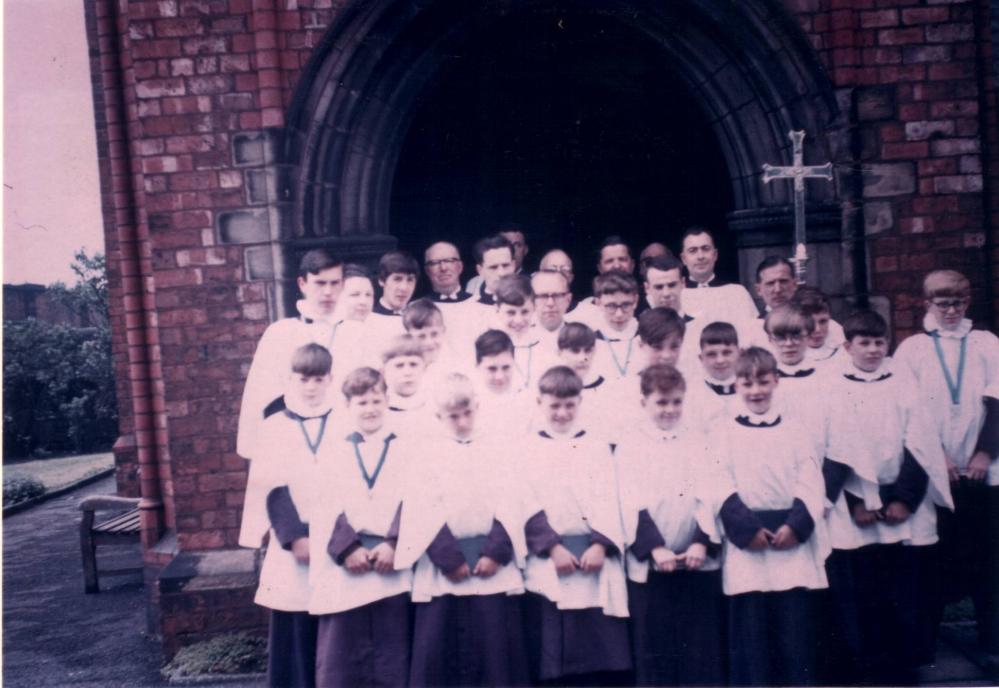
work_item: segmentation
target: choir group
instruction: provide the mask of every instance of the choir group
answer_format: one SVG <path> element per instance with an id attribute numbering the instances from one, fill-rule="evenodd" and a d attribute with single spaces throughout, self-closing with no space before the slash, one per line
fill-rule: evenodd
<path id="1" fill-rule="evenodd" d="M 918 665 L 932 660 L 943 602 L 971 593 L 982 642 L 994 644 L 999 602 L 999 462 L 999 337 L 970 327 L 968 279 L 951 270 L 932 271 L 923 281 L 924 331 L 903 341 L 889 358 L 889 327 L 879 314 L 863 309 L 837 324 L 821 291 L 796 284 L 792 265 L 782 257 L 765 258 L 754 275 L 763 315 L 745 287 L 716 279 L 717 250 L 708 229 L 695 226 L 684 233 L 678 259 L 661 243 L 647 246 L 636 264 L 624 239 L 609 236 L 599 248 L 591 295 L 576 301 L 572 260 L 561 250 L 547 252 L 532 275 L 522 271 L 528 245 L 519 228 L 482 239 L 474 247 L 475 278 L 462 289 L 463 260 L 454 244 L 435 242 L 423 255 L 430 293 L 414 300 L 421 266 L 403 251 L 382 256 L 377 275 L 314 250 L 300 261 L 298 316 L 275 321 L 264 333 L 247 376 L 236 446 L 250 464 L 240 544 L 264 550 L 256 602 L 270 609 L 269 682 L 274 686 L 437 685 L 710 685 L 912 684 Z"/>

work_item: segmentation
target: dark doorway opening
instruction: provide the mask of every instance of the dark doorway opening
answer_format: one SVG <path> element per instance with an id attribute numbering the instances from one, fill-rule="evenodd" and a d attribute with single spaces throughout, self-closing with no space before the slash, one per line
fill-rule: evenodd
<path id="1" fill-rule="evenodd" d="M 721 251 L 720 276 L 738 279 L 734 242 L 724 228 L 726 213 L 734 209 L 728 171 L 713 131 L 686 84 L 677 75 L 666 54 L 655 42 L 607 14 L 521 14 L 497 18 L 477 28 L 450 56 L 436 79 L 419 100 L 398 163 L 392 193 L 391 230 L 402 248 L 418 256 L 430 242 L 443 239 L 457 243 L 472 272 L 471 244 L 508 221 L 524 226 L 532 248 L 526 264 L 533 269 L 545 251 L 556 246 L 568 250 L 576 265 L 576 290 L 585 293 L 594 270 L 595 248 L 604 236 L 618 233 L 627 239 L 636 255 L 650 241 L 663 241 L 675 252 L 683 227 L 697 223 L 712 227 Z"/>

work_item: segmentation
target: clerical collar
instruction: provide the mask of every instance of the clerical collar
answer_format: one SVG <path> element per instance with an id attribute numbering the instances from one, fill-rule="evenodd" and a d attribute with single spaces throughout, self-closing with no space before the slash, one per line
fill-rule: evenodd
<path id="1" fill-rule="evenodd" d="M 703 282 L 698 282 L 687 276 L 686 281 L 685 288 L 707 288 L 720 286 L 724 286 L 720 281 L 716 284 L 712 283 L 716 280 L 716 275 L 712 274 L 708 279 Z"/>
<path id="2" fill-rule="evenodd" d="M 388 410 L 394 412 L 399 412 L 410 411 L 421 408 L 425 403 L 425 397 L 418 393 L 406 398 L 389 392 L 388 399 Z"/>
<path id="3" fill-rule="evenodd" d="M 778 410 L 771 408 L 767 413 L 761 414 L 746 413 L 736 416 L 735 421 L 742 426 L 752 428 L 767 428 L 774 427 L 781 423 L 782 417 Z"/>
<path id="4" fill-rule="evenodd" d="M 537 433 L 542 438 L 557 440 L 576 439 L 586 436 L 586 430 L 580 430 L 570 436 L 569 433 L 552 435 L 546 430 L 542 430 Z"/>
<path id="5" fill-rule="evenodd" d="M 597 388 L 605 382 L 605 378 L 602 376 L 598 376 L 597 378 L 588 384 L 583 384 L 583 389 L 587 389 L 592 390 Z"/>
<path id="6" fill-rule="evenodd" d="M 384 425 L 377 430 L 369 434 L 356 429 L 346 435 L 343 440 L 357 444 L 382 444 L 396 438 L 396 434 Z"/>
<path id="7" fill-rule="evenodd" d="M 380 299 L 373 304 L 372 312 L 378 314 L 386 316 L 400 316 L 402 311 L 395 311 L 386 307 L 382 303 Z"/>
<path id="8" fill-rule="evenodd" d="M 485 289 L 485 284 L 483 283 L 479 289 L 479 293 L 478 302 L 483 304 L 492 306 L 496 304 L 496 302 L 493 294 L 487 293 Z"/>
<path id="9" fill-rule="evenodd" d="M 876 383 L 888 379 L 892 377 L 892 373 L 884 370 L 884 366 L 881 366 L 873 372 L 862 371 L 854 367 L 848 372 L 844 373 L 844 378 L 851 381 L 863 383 Z"/>
<path id="10" fill-rule="evenodd" d="M 461 302 L 471 298 L 471 294 L 467 293 L 459 287 L 456 291 L 448 294 L 442 294 L 437 292 L 433 292 L 431 297 L 432 301 L 438 303 Z"/>
<path id="11" fill-rule="evenodd" d="M 331 326 L 337 323 L 339 318 L 335 317 L 334 313 L 325 314 L 317 313 L 313 306 L 304 299 L 296 301 L 296 309 L 300 316 L 302 321 L 306 324 L 323 323 Z"/>
<path id="12" fill-rule="evenodd" d="M 733 395 L 735 392 L 735 385 L 734 378 L 732 382 L 714 383 L 705 378 L 705 383 L 708 388 L 712 390 L 715 394 L 723 396 Z"/>
<path id="13" fill-rule="evenodd" d="M 958 327 L 953 330 L 946 330 L 940 327 L 935 318 L 932 314 L 928 313 L 924 316 L 923 327 L 927 334 L 938 336 L 942 338 L 961 339 L 965 337 L 972 329 L 973 324 L 971 320 L 967 318 L 962 319 Z"/>
<path id="14" fill-rule="evenodd" d="M 808 360 L 804 360 L 798 364 L 792 365 L 778 364 L 777 372 L 779 378 L 803 378 L 811 376 L 816 370 L 815 366 L 810 366 Z"/>
<path id="15" fill-rule="evenodd" d="M 331 410 L 331 404 L 324 401 L 321 405 L 314 407 L 304 406 L 291 401 L 286 397 L 282 397 L 284 405 L 281 410 L 290 418 L 298 420 L 308 420 L 322 417 L 329 414 Z"/>

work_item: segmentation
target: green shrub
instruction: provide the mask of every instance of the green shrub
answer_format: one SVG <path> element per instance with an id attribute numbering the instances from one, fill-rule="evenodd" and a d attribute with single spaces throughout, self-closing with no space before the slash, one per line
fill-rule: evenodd
<path id="1" fill-rule="evenodd" d="M 172 660 L 161 671 L 167 679 L 216 674 L 260 673 L 266 670 L 266 641 L 261 638 L 244 634 L 223 634 L 206 641 L 196 643 L 181 649 Z"/>
<path id="2" fill-rule="evenodd" d="M 20 477 L 4 479 L 3 484 L 3 506 L 7 506 L 28 500 L 44 494 L 46 490 L 44 484 L 35 478 L 31 477 Z"/>

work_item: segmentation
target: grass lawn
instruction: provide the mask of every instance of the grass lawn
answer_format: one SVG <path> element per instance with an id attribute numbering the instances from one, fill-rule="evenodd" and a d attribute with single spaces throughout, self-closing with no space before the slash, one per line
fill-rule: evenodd
<path id="1" fill-rule="evenodd" d="M 34 477 L 43 483 L 48 491 L 55 490 L 112 467 L 114 463 L 113 453 L 109 452 L 104 453 L 36 460 L 6 464 L 2 467 L 4 479 L 19 477 Z"/>

